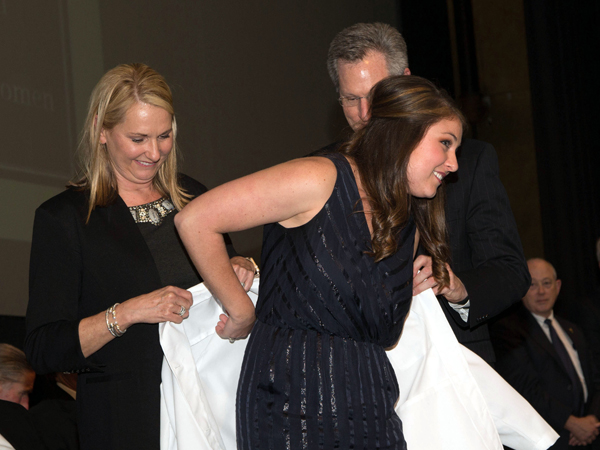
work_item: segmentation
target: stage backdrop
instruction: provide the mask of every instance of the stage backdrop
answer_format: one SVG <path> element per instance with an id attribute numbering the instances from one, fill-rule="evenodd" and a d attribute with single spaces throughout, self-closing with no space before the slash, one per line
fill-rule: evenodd
<path id="1" fill-rule="evenodd" d="M 144 61 L 162 73 L 173 88 L 180 132 L 179 141 L 185 157 L 182 170 L 210 187 L 263 168 L 305 154 L 336 139 L 345 126 L 325 64 L 329 42 L 340 29 L 357 22 L 382 21 L 396 25 L 396 2 L 392 0 L 341 0 L 290 2 L 264 0 L 259 2 L 182 0 L 175 3 L 139 0 L 0 0 L 0 112 L 2 136 L 0 140 L 0 198 L 3 206 L 0 218 L 0 315 L 23 316 L 27 301 L 28 262 L 34 211 L 41 202 L 61 191 L 74 173 L 73 159 L 90 92 L 102 74 L 119 63 Z M 260 229 L 233 236 L 240 253 L 258 256 L 260 249 Z"/>

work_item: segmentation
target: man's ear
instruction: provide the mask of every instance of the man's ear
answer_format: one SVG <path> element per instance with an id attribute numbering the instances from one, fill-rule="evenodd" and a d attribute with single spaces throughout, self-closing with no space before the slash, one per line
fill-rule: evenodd
<path id="1" fill-rule="evenodd" d="M 562 280 L 558 279 L 556 281 L 557 290 L 557 294 L 560 293 L 561 285 L 561 281 Z"/>
<path id="2" fill-rule="evenodd" d="M 403 75 L 411 75 L 411 72 L 409 68 L 408 67 L 404 69 L 406 70 L 404 70 Z"/>

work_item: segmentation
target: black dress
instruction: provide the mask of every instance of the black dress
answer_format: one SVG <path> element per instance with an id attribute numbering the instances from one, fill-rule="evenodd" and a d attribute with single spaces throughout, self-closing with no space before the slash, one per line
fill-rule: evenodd
<path id="1" fill-rule="evenodd" d="M 320 212 L 304 226 L 286 229 L 278 224 L 265 225 L 262 254 L 262 271 L 260 293 L 256 311 L 257 319 L 246 350 L 237 397 L 237 440 L 239 449 L 406 449 L 401 422 L 394 409 L 399 393 L 397 380 L 384 349 L 395 344 L 401 333 L 412 296 L 412 268 L 415 226 L 412 219 L 402 231 L 398 253 L 378 263 L 364 252 L 370 247 L 370 236 L 360 199 L 351 167 L 342 155 L 327 155 L 337 167 L 337 179 L 331 196 Z"/>

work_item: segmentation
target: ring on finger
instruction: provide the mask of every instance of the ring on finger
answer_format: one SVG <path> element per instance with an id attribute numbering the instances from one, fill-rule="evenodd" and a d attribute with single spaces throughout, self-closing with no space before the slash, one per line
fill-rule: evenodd
<path id="1" fill-rule="evenodd" d="M 181 306 L 181 308 L 179 312 L 177 314 L 181 316 L 183 316 L 186 312 L 186 308 L 183 306 Z"/>
<path id="2" fill-rule="evenodd" d="M 241 282 L 241 285 L 244 289 L 245 287 L 245 283 L 243 282 Z"/>

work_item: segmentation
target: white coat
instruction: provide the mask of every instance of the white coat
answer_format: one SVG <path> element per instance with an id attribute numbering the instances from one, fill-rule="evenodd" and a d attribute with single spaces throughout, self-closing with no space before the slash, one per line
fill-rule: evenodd
<path id="1" fill-rule="evenodd" d="M 395 410 L 402 420 L 408 449 L 427 450 L 502 450 L 502 443 L 517 450 L 543 450 L 551 446 L 559 437 L 533 408 L 488 365 L 479 357 L 458 343 L 432 291 L 427 291 L 414 297 L 399 343 L 387 352 L 400 384 L 400 398 Z M 161 450 L 235 450 L 235 401 L 237 386 L 246 340 L 237 341 L 232 344 L 217 335 L 214 328 L 222 311 L 221 306 L 201 283 L 190 289 L 195 299 L 189 317 L 182 324 L 162 323 L 159 327 L 160 339 L 164 354 L 161 393 Z M 248 294 L 255 303 L 258 293 L 258 278 Z"/>

